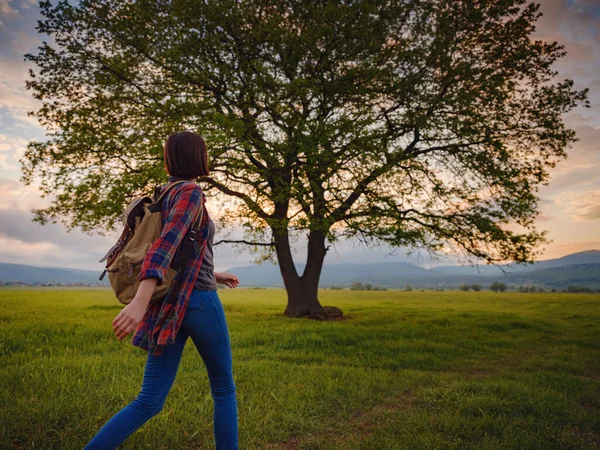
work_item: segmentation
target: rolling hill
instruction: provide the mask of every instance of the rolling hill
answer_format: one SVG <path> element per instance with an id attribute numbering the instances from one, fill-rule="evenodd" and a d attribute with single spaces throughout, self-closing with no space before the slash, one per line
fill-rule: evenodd
<path id="1" fill-rule="evenodd" d="M 387 262 L 368 264 L 353 263 L 324 265 L 320 280 L 320 287 L 339 286 L 349 287 L 353 282 L 370 283 L 381 287 L 394 288 L 402 288 L 408 284 L 414 287 L 435 287 L 454 288 L 464 284 L 480 284 L 485 287 L 495 281 L 500 281 L 512 286 L 525 285 L 565 288 L 571 283 L 592 288 L 600 288 L 600 251 L 590 250 L 569 255 L 556 259 L 540 261 L 528 266 L 508 265 L 501 266 L 505 273 L 500 268 L 493 266 L 444 266 L 428 269 L 407 262 Z M 263 264 L 230 268 L 226 271 L 239 277 L 243 284 L 258 286 L 284 286 L 278 266 L 270 264 Z M 304 265 L 296 264 L 297 272 L 302 273 Z"/>
<path id="2" fill-rule="evenodd" d="M 495 281 L 500 281 L 514 287 L 522 285 L 533 285 L 550 288 L 565 288 L 571 284 L 588 287 L 596 289 L 600 288 L 600 250 L 590 250 L 569 255 L 555 259 L 540 261 L 528 266 L 506 265 L 501 266 L 506 273 L 494 266 L 444 266 L 428 269 L 406 262 L 384 262 L 367 264 L 351 263 L 324 265 L 320 281 L 320 287 L 340 286 L 349 287 L 355 282 L 368 283 L 385 288 L 404 288 L 407 284 L 416 287 L 430 287 L 455 288 L 463 284 L 479 284 L 485 287 Z M 108 278 L 98 281 L 101 270 L 94 271 L 55 267 L 41 267 L 17 264 L 0 263 L 0 282 L 21 282 L 29 284 L 54 283 L 89 283 L 109 286 Z M 282 287 L 283 283 L 278 265 L 266 264 L 235 267 L 225 270 L 240 277 L 240 286 L 265 286 Z M 297 269 L 301 274 L 305 265 L 296 264 Z"/>

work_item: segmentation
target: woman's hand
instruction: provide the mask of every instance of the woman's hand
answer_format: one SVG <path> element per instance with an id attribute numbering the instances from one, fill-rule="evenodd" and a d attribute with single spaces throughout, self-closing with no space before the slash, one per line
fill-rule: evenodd
<path id="1" fill-rule="evenodd" d="M 135 330 L 144 317 L 147 308 L 140 302 L 133 301 L 122 309 L 113 321 L 113 329 L 115 332 L 117 339 L 121 340 L 134 330 Z"/>
<path id="2" fill-rule="evenodd" d="M 216 283 L 223 284 L 231 288 L 236 288 L 239 283 L 239 279 L 234 275 L 226 272 L 220 273 L 215 272 Z"/>
<path id="3" fill-rule="evenodd" d="M 158 280 L 155 278 L 147 278 L 142 280 L 136 292 L 134 299 L 120 311 L 113 321 L 113 329 L 116 333 L 116 337 L 120 340 L 127 336 L 131 331 L 135 330 L 144 317 L 149 304 L 150 299 L 155 289 Z"/>

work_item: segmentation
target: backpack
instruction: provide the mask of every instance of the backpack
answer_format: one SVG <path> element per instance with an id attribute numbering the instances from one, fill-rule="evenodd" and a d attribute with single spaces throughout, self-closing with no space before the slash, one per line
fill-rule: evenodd
<path id="1" fill-rule="evenodd" d="M 132 301 L 141 283 L 138 279 L 142 264 L 149 249 L 160 236 L 163 228 L 161 209 L 162 202 L 167 192 L 176 185 L 187 181 L 178 181 L 168 184 L 161 194 L 161 186 L 156 187 L 152 198 L 146 196 L 134 198 L 127 207 L 123 217 L 124 228 L 117 242 L 99 262 L 107 261 L 106 266 L 98 280 L 102 280 L 107 273 L 112 288 L 119 302 L 126 305 Z M 204 207 L 201 206 L 195 220 L 181 243 L 183 247 L 178 258 L 174 258 L 164 277 L 163 283 L 156 287 L 150 301 L 150 305 L 163 300 L 180 269 L 184 268 L 191 254 L 196 234 L 201 223 Z"/>

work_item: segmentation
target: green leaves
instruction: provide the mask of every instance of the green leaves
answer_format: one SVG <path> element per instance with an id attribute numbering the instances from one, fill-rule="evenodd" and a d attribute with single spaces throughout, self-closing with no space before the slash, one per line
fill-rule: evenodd
<path id="1" fill-rule="evenodd" d="M 39 31 L 53 36 L 55 44 L 44 44 L 37 55 L 25 55 L 39 70 L 26 85 L 44 105 L 35 114 L 50 131 L 48 143 L 31 143 L 23 159 L 23 182 L 41 178 L 44 192 L 58 195 L 52 206 L 37 212 L 39 220 L 56 218 L 87 230 L 113 227 L 130 195 L 148 192 L 164 179 L 162 145 L 169 132 L 189 128 L 201 134 L 208 145 L 211 174 L 204 182 L 217 201 L 234 200 L 227 205 L 227 223 L 249 223 L 248 232 L 303 230 L 324 233 L 331 242 L 340 236 L 354 236 L 395 245 L 423 246 L 434 250 L 443 240 L 492 262 L 510 258 L 527 259 L 543 238 L 531 225 L 536 211 L 536 186 L 548 178 L 547 171 L 577 137 L 565 128 L 560 115 L 581 104 L 588 106 L 587 90 L 575 91 L 571 79 L 553 85 L 551 64 L 565 53 L 562 44 L 530 40 L 539 5 L 510 0 L 495 2 L 456 2 L 447 0 L 326 2 L 184 1 L 169 2 L 106 0 L 71 4 L 42 2 Z M 525 233 L 516 236 L 499 228 L 512 221 L 528 225 Z"/>

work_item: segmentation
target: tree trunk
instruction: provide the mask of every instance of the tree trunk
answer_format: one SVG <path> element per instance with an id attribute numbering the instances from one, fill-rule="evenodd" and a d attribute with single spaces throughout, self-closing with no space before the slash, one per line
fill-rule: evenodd
<path id="1" fill-rule="evenodd" d="M 288 303 L 283 315 L 290 317 L 309 317 L 322 320 L 326 320 L 332 318 L 328 312 L 320 303 L 318 299 L 318 285 L 324 259 L 326 252 L 324 234 L 318 231 L 311 231 L 309 237 L 307 263 L 303 275 L 299 276 L 294 265 L 287 232 L 275 235 L 276 250 L 280 269 L 288 297 Z"/>

